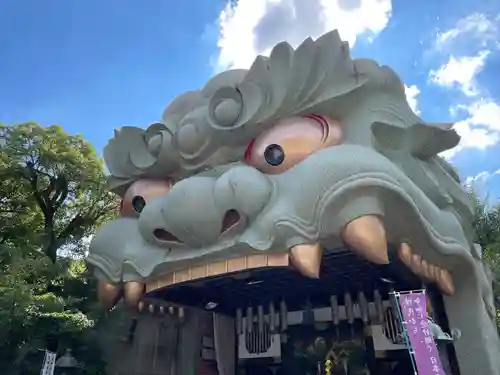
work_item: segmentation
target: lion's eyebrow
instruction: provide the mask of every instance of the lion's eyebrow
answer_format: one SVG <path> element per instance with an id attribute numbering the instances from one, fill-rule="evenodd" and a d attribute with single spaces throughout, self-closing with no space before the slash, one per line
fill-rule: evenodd
<path id="1" fill-rule="evenodd" d="M 246 149 L 245 150 L 243 159 L 245 160 L 249 160 L 251 156 L 253 148 L 255 143 L 255 139 L 252 139 L 249 143 Z"/>

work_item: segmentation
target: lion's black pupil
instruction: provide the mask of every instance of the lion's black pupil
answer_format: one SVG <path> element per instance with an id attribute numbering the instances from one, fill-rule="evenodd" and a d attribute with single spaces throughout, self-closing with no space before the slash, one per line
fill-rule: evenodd
<path id="1" fill-rule="evenodd" d="M 132 200 L 132 206 L 135 212 L 136 211 L 137 213 L 141 213 L 145 206 L 146 206 L 146 202 L 144 198 L 141 196 L 135 196 Z"/>
<path id="2" fill-rule="evenodd" d="M 267 163 L 273 166 L 278 166 L 283 163 L 283 162 L 285 158 L 285 154 L 281 146 L 276 144 L 270 144 L 266 149 L 264 153 L 264 156 Z"/>

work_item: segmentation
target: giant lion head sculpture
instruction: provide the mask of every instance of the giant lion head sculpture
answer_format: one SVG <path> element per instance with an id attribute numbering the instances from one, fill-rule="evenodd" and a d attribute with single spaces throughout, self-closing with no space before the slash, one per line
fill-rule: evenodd
<path id="1" fill-rule="evenodd" d="M 124 285 L 125 298 L 132 306 L 138 303 L 147 284 L 149 290 L 249 268 L 294 266 L 307 277 L 318 277 L 323 247 L 334 248 L 342 243 L 370 262 L 381 264 L 389 262 L 387 243 L 397 244 L 399 258 L 423 281 L 436 284 L 443 294 L 450 325 L 462 330 L 462 338 L 456 345 L 464 374 L 472 374 L 482 360 L 481 370 L 499 368 L 498 361 L 484 353 L 482 342 L 498 352 L 490 283 L 480 258 L 480 251 L 472 242 L 471 207 L 454 168 L 437 154 L 458 144 L 459 137 L 449 124 L 427 123 L 413 113 L 406 100 L 404 86 L 393 70 L 367 59 L 351 59 L 348 46 L 334 30 L 315 41 L 307 39 L 295 50 L 285 42 L 275 46 L 269 57 L 258 56 L 249 70 L 232 70 L 215 75 L 201 90 L 188 92 L 176 98 L 166 109 L 161 120 L 145 129 L 124 127 L 117 131 L 104 150 L 104 157 L 111 176 L 111 188 L 123 198 L 120 218 L 103 226 L 92 240 L 89 261 L 95 267 L 104 300 L 112 306 Z"/>

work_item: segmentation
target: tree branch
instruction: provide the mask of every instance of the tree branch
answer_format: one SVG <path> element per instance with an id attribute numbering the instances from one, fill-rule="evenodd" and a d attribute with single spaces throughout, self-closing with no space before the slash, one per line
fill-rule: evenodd
<path id="1" fill-rule="evenodd" d="M 54 212 L 53 212 L 52 208 L 49 204 L 49 199 L 41 193 L 38 189 L 38 171 L 34 167 L 34 166 L 31 162 L 27 162 L 26 165 L 27 176 L 25 176 L 29 181 L 32 193 L 44 215 L 45 218 L 52 220 Z"/>
<path id="2" fill-rule="evenodd" d="M 47 194 L 38 190 L 38 175 L 39 171 L 36 170 L 32 162 L 27 162 L 26 165 L 27 177 L 34 197 L 44 216 L 44 229 L 45 241 L 44 252 L 54 264 L 57 258 L 57 251 L 58 245 L 54 230 L 54 218 L 55 210 L 51 203 L 51 201 Z"/>
<path id="3" fill-rule="evenodd" d="M 75 231 L 83 225 L 85 220 L 83 216 L 79 214 L 77 214 L 66 226 L 57 237 L 57 241 L 59 244 L 63 244 Z"/>
<path id="4" fill-rule="evenodd" d="M 55 184 L 55 188 L 56 192 L 54 195 L 53 199 L 51 201 L 53 205 L 55 211 L 63 204 L 67 197 L 69 192 L 69 188 L 68 183 L 64 175 L 61 175 L 56 178 Z"/>

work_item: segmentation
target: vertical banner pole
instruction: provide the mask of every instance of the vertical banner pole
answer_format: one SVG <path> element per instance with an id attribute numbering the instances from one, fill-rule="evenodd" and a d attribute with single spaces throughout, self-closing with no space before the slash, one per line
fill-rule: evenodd
<path id="1" fill-rule="evenodd" d="M 402 311 L 401 312 L 400 299 L 399 301 L 400 293 L 398 292 L 393 292 L 393 294 L 395 298 L 396 305 L 398 313 L 398 317 L 402 331 L 406 347 L 407 347 L 412 365 L 414 373 L 414 375 L 418 375 L 417 367 L 416 366 L 414 352 L 410 343 L 407 330 Z"/>

